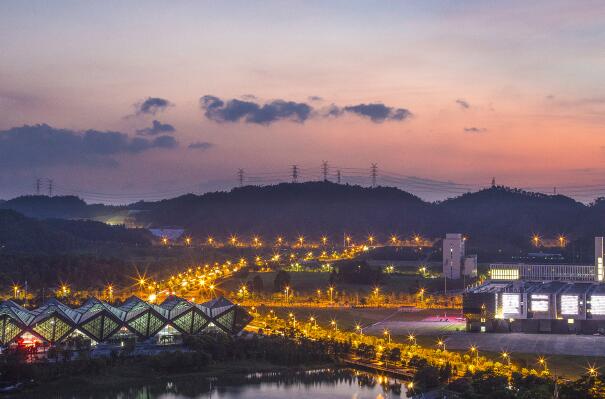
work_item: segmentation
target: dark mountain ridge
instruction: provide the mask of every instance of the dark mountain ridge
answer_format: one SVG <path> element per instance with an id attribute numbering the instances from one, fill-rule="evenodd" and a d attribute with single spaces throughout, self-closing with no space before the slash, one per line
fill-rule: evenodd
<path id="1" fill-rule="evenodd" d="M 534 234 L 553 238 L 563 233 L 571 241 L 577 242 L 576 248 L 590 247 L 594 235 L 605 234 L 605 201 L 598 200 L 588 206 L 563 195 L 548 195 L 497 186 L 436 203 L 430 203 L 400 189 L 389 187 L 371 188 L 327 182 L 308 182 L 304 183 L 286 183 L 270 186 L 248 186 L 234 189 L 228 192 L 216 192 L 199 195 L 190 194 L 155 202 L 139 202 L 124 206 L 88 205 L 76 197 L 50 197 L 37 196 L 21 197 L 0 203 L 0 208 L 14 209 L 39 218 L 53 217 L 89 219 L 118 212 L 130 211 L 135 224 L 148 227 L 179 226 L 184 228 L 193 236 L 203 239 L 209 235 L 224 237 L 234 234 L 248 236 L 254 234 L 273 237 L 279 234 L 292 238 L 300 234 L 314 238 L 324 234 L 340 240 L 345 232 L 361 240 L 370 233 L 385 241 L 391 233 L 404 238 L 416 233 L 431 237 L 441 237 L 448 232 L 459 232 L 469 235 L 471 247 L 506 251 L 531 250 L 530 238 Z"/>

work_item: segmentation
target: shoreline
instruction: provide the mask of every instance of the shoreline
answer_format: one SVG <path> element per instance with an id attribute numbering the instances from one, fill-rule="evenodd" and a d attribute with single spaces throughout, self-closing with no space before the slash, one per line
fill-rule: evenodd
<path id="1" fill-rule="evenodd" d="M 278 365 L 268 362 L 235 361 L 233 362 L 223 362 L 211 365 L 207 371 L 166 373 L 160 373 L 147 368 L 120 365 L 97 375 L 85 375 L 58 379 L 53 381 L 35 382 L 18 392 L 4 395 L 4 397 L 17 399 L 24 398 L 45 398 L 49 395 L 55 395 L 63 393 L 78 394 L 87 394 L 101 390 L 114 389 L 119 389 L 157 385 L 162 383 L 183 381 L 192 378 L 198 379 L 200 383 L 216 378 L 232 376 L 237 379 L 253 373 L 291 373 L 308 371 L 325 368 L 338 368 L 343 367 L 336 362 L 324 363 L 315 363 L 293 367 Z"/>

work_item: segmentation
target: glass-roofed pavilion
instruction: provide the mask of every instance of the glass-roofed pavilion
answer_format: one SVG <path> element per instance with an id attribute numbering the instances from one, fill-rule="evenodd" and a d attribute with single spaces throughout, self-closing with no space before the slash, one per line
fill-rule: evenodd
<path id="1" fill-rule="evenodd" d="M 137 341 L 144 341 L 159 337 L 164 343 L 166 336 L 202 334 L 211 331 L 220 331 L 227 334 L 238 334 L 252 319 L 251 315 L 243 308 L 222 297 L 201 304 L 197 304 L 179 297 L 170 297 L 158 305 L 147 302 L 134 296 L 126 300 L 121 306 L 117 307 L 96 298 L 90 298 L 80 307 L 74 309 L 53 298 L 38 308 L 29 310 L 12 301 L 0 302 L 0 345 L 8 345 L 28 337 L 47 344 L 52 345 L 66 341 L 69 337 L 80 336 L 87 338 L 96 343 L 104 343 L 128 337 Z"/>

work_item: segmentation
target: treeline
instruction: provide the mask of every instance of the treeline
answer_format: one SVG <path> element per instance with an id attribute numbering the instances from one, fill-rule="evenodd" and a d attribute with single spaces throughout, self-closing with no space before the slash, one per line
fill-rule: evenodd
<path id="1" fill-rule="evenodd" d="M 30 294 L 42 295 L 42 288 L 56 287 L 62 283 L 67 283 L 73 288 L 98 290 L 110 283 L 120 286 L 128 286 L 133 284 L 130 275 L 134 275 L 135 269 L 133 265 L 128 262 L 112 257 L 105 257 L 88 254 L 65 254 L 47 255 L 5 254 L 0 257 L 0 287 L 4 287 L 8 290 L 15 282 L 22 286 L 27 282 L 31 290 Z M 50 293 L 46 292 L 47 298 Z"/>
<path id="2" fill-rule="evenodd" d="M 57 253 L 75 250 L 81 251 L 94 248 L 104 244 L 118 245 L 151 246 L 152 236 L 148 231 L 140 229 L 128 229 L 122 226 L 110 226 L 101 222 L 53 219 L 41 220 L 30 218 L 11 210 L 0 210 L 0 252 L 5 253 Z"/>
<path id="3" fill-rule="evenodd" d="M 184 350 L 174 351 L 165 351 L 155 355 L 136 356 L 132 354 L 133 347 L 127 346 L 123 349 L 111 352 L 110 356 L 91 358 L 89 350 L 83 350 L 74 355 L 55 351 L 49 361 L 32 363 L 27 361 L 27 351 L 20 349 L 9 349 L 0 354 L 0 374 L 5 382 L 34 381 L 40 384 L 47 382 L 55 382 L 61 379 L 79 377 L 93 377 L 104 374 L 109 374 L 113 370 L 128 369 L 130 375 L 137 373 L 141 376 L 160 375 L 209 371 L 217 364 L 229 365 L 241 360 L 298 368 L 310 365 L 320 365 L 332 363 L 330 344 L 325 342 L 313 341 L 306 339 L 293 340 L 289 338 L 278 336 L 258 336 L 250 339 L 217 334 L 205 334 L 200 336 L 190 336 L 184 338 Z M 251 369 L 243 371 L 252 372 L 257 370 Z"/>

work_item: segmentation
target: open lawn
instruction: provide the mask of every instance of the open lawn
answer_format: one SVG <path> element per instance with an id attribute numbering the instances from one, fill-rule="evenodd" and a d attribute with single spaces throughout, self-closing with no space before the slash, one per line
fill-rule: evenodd
<path id="1" fill-rule="evenodd" d="M 365 308 L 351 308 L 347 307 L 337 308 L 286 308 L 282 307 L 272 309 L 281 318 L 287 317 L 289 313 L 293 313 L 299 321 L 307 321 L 312 315 L 320 325 L 328 326 L 333 319 L 337 322 L 339 329 L 354 331 L 356 323 L 364 327 L 364 334 L 380 336 L 385 328 L 389 329 L 394 337 L 398 335 L 405 336 L 410 332 L 420 335 L 438 336 L 454 332 L 456 327 L 460 327 L 461 323 L 430 321 L 422 321 L 425 319 L 439 314 L 443 315 L 443 310 L 433 309 L 424 309 L 416 311 L 401 311 L 397 309 Z M 270 308 L 261 308 L 261 312 L 266 313 Z"/>
<path id="2" fill-rule="evenodd" d="M 427 293 L 443 291 L 443 279 L 437 278 L 424 278 L 419 275 L 409 275 L 394 273 L 392 274 L 385 274 L 383 280 L 379 286 L 382 294 L 401 293 L 410 294 L 417 293 L 421 287 L 426 289 Z M 295 295 L 302 295 L 315 294 L 318 289 L 324 291 L 324 296 L 327 288 L 330 284 L 329 280 L 330 274 L 326 272 L 289 272 L 291 279 L 291 286 Z M 244 283 L 253 280 L 256 275 L 259 275 L 263 281 L 264 292 L 269 293 L 273 292 L 276 272 L 268 272 L 260 273 L 254 272 L 249 274 L 244 278 L 240 277 L 227 280 L 221 284 L 221 289 L 229 291 L 236 291 Z M 366 296 L 374 289 L 373 285 L 337 283 L 335 284 L 337 291 L 353 294 L 357 293 L 361 296 Z M 458 281 L 448 281 L 448 289 L 462 289 L 462 280 Z"/>

